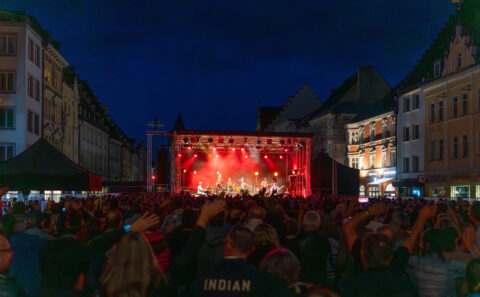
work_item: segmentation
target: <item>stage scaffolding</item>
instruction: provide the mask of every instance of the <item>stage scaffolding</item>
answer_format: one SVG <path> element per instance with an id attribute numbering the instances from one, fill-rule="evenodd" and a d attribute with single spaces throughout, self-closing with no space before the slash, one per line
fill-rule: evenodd
<path id="1" fill-rule="evenodd" d="M 213 147 L 220 152 L 229 150 L 234 147 L 239 149 L 242 148 L 255 149 L 263 153 L 274 154 L 283 154 L 286 150 L 291 154 L 295 155 L 296 164 L 288 164 L 288 160 L 286 167 L 286 177 L 293 186 L 289 189 L 293 195 L 305 197 L 311 195 L 311 168 L 312 138 L 311 134 L 295 133 L 253 132 L 223 131 L 184 130 L 180 131 L 175 131 L 171 134 L 172 140 L 169 147 L 170 161 L 170 188 L 173 193 L 178 194 L 183 190 L 182 185 L 182 160 L 180 156 L 186 153 L 199 152 Z"/>

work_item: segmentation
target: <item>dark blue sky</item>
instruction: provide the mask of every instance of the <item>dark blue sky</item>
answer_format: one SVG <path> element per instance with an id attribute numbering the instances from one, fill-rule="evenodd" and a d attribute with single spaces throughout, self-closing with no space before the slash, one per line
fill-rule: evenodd
<path id="1" fill-rule="evenodd" d="M 23 11 L 36 17 L 63 45 L 62 53 L 75 68 L 82 79 L 88 80 L 102 103 L 108 106 L 112 116 L 129 136 L 142 140 L 147 121 L 156 116 L 171 128 L 178 112 L 182 113 L 187 128 L 221 130 L 254 130 L 255 126 L 257 102 L 261 100 L 263 105 L 280 105 L 304 83 L 309 83 L 323 101 L 348 76 L 355 72 L 358 65 L 374 65 L 392 85 L 396 85 L 413 67 L 454 9 L 450 0 L 352 0 L 336 1 L 250 0 L 236 1 L 220 0 L 170 1 L 148 0 L 142 1 L 100 0 L 2 0 L 0 5 L 6 8 Z"/>

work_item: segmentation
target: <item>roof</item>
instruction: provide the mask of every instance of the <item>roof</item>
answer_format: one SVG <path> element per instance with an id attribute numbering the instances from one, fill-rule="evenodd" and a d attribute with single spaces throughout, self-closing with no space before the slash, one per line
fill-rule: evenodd
<path id="1" fill-rule="evenodd" d="M 0 21 L 9 22 L 26 22 L 41 36 L 44 41 L 49 42 L 59 53 L 61 49 L 61 43 L 53 39 L 51 31 L 45 30 L 38 20 L 34 17 L 29 15 L 23 12 L 19 12 L 10 10 L 4 8 L 0 8 Z"/>
<path id="2" fill-rule="evenodd" d="M 308 133 L 297 133 L 275 132 L 251 131 L 226 131 L 204 130 L 185 130 L 183 131 L 173 131 L 177 136 L 192 135 L 203 135 L 226 136 L 244 136 L 267 137 L 282 137 L 303 138 L 309 138 L 313 136 L 312 134 Z"/>
<path id="3" fill-rule="evenodd" d="M 173 130 L 176 131 L 181 130 L 185 130 L 185 126 L 180 113 L 178 113 L 177 118 L 175 122 Z"/>
<path id="4" fill-rule="evenodd" d="M 0 179 L 2 183 L 7 185 L 13 190 L 91 190 L 91 178 L 92 174 L 86 169 L 75 163 L 41 137 L 40 139 L 27 149 L 18 155 L 4 162 L 0 163 Z M 100 189 L 101 187 L 101 178 L 100 180 Z"/>
<path id="5" fill-rule="evenodd" d="M 273 121 L 281 111 L 283 107 L 264 106 L 260 106 L 258 110 L 258 113 L 257 118 L 258 116 L 257 130 L 262 131 L 264 131 Z"/>
<path id="6" fill-rule="evenodd" d="M 338 88 L 333 90 L 330 96 L 322 106 L 302 120 L 302 125 L 315 118 L 317 118 L 329 113 L 345 113 L 356 114 L 361 113 L 365 110 L 365 106 L 377 104 L 382 101 L 385 96 L 392 92 L 391 86 L 373 66 L 359 66 L 356 73 L 349 76 Z"/>
<path id="7" fill-rule="evenodd" d="M 396 90 L 392 88 L 392 91 L 388 94 L 379 103 L 375 104 L 366 104 L 361 106 L 360 111 L 350 122 L 351 123 L 359 122 L 391 111 L 395 111 L 397 107 L 395 97 Z"/>
<path id="8" fill-rule="evenodd" d="M 449 48 L 450 42 L 456 33 L 456 28 L 457 24 L 461 24 L 464 32 L 471 35 L 474 41 L 480 41 L 480 7 L 477 0 L 464 0 L 462 7 L 453 15 L 451 15 L 432 43 L 423 54 L 411 72 L 399 83 L 398 88 L 404 90 L 412 88 L 422 83 L 430 81 L 434 79 L 433 66 L 434 62 L 438 60 L 443 61 L 445 55 Z M 476 51 L 480 51 L 479 46 Z M 480 52 L 476 52 L 478 57 Z"/>

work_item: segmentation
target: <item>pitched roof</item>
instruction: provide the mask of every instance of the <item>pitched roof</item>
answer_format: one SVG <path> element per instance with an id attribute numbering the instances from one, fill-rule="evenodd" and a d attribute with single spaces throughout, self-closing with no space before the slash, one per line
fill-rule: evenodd
<path id="1" fill-rule="evenodd" d="M 402 90 L 408 89 L 416 86 L 422 83 L 430 81 L 434 79 L 433 65 L 436 60 L 443 60 L 447 51 L 448 51 L 450 42 L 456 33 L 456 28 L 457 24 L 461 24 L 464 32 L 470 34 L 477 45 L 480 40 L 480 6 L 477 0 L 464 0 L 461 9 L 457 10 L 455 14 L 450 16 L 450 17 L 431 44 L 421 57 L 410 73 L 399 83 L 398 88 Z M 477 57 L 480 55 L 477 51 Z M 480 46 L 476 48 L 479 50 Z"/>
<path id="2" fill-rule="evenodd" d="M 330 96 L 322 106 L 302 120 L 303 124 L 315 118 L 317 118 L 329 113 L 346 113 L 357 114 L 362 112 L 367 105 L 377 104 L 382 101 L 384 97 L 392 91 L 391 86 L 373 66 L 359 66 L 357 72 L 348 77 L 338 88 L 333 90 Z"/>
<path id="3" fill-rule="evenodd" d="M 180 131 L 185 130 L 185 126 L 180 113 L 178 113 L 174 126 L 173 131 Z"/>
<path id="4" fill-rule="evenodd" d="M 281 111 L 283 107 L 262 106 L 260 106 L 257 112 L 258 113 L 257 118 L 257 130 L 260 131 L 264 131 L 273 121 Z"/>

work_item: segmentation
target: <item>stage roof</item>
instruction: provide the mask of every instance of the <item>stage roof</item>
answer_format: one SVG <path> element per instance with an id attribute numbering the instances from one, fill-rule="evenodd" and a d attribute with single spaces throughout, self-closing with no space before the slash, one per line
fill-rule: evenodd
<path id="1" fill-rule="evenodd" d="M 204 130 L 184 130 L 180 131 L 174 131 L 175 136 L 194 135 L 201 135 L 224 136 L 232 136 L 230 137 L 239 136 L 243 136 L 264 137 L 278 137 L 301 138 L 309 138 L 314 137 L 312 133 L 283 132 L 273 132 L 251 131 L 226 131 Z"/>

